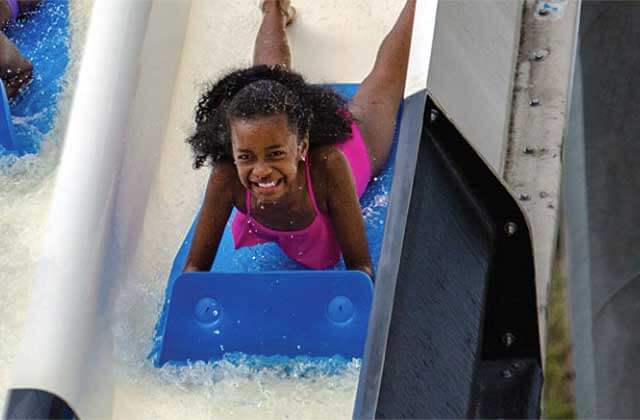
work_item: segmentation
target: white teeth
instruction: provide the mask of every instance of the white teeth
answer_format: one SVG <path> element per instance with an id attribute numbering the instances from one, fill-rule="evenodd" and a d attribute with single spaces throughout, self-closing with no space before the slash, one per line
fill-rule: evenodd
<path id="1" fill-rule="evenodd" d="M 262 183 L 260 182 L 258 183 L 259 187 L 266 188 L 274 187 L 276 184 L 276 182 L 274 181 L 267 183 Z"/>

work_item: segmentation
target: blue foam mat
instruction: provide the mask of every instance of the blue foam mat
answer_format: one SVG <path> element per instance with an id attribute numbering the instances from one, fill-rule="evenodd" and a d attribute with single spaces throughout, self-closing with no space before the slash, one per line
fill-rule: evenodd
<path id="1" fill-rule="evenodd" d="M 157 362 L 160 366 L 169 361 L 178 362 L 221 359 L 225 353 L 241 352 L 268 356 L 277 355 L 293 357 L 300 356 L 316 357 L 339 355 L 347 359 L 362 357 L 372 296 L 372 282 L 366 274 L 355 271 L 299 271 L 255 273 L 187 273 L 180 276 L 174 283 L 166 326 L 162 334 L 163 344 Z"/>
<path id="2" fill-rule="evenodd" d="M 34 68 L 32 82 L 22 90 L 18 96 L 10 101 L 10 105 L 15 135 L 10 149 L 0 142 L 0 156 L 9 154 L 19 156 L 38 152 L 43 138 L 52 128 L 57 117 L 59 96 L 65 85 L 65 76 L 69 60 L 69 0 L 44 0 L 40 7 L 7 27 L 5 33 L 16 45 L 23 54 L 32 61 Z"/>
<path id="3" fill-rule="evenodd" d="M 235 214 L 235 209 L 225 229 L 211 272 L 220 273 L 234 273 L 240 277 L 242 273 L 259 273 L 263 275 L 270 275 L 269 271 L 281 271 L 290 270 L 294 273 L 312 273 L 330 278 L 334 275 L 348 274 L 342 260 L 333 268 L 325 271 L 312 271 L 292 260 L 283 253 L 277 245 L 269 243 L 247 248 L 234 249 L 231 231 L 231 221 Z M 387 209 L 388 195 L 390 191 L 399 127 L 396 127 L 393 147 L 386 166 L 377 177 L 372 180 L 360 201 L 365 223 L 371 256 L 375 266 L 379 258 Z M 166 345 L 173 346 L 173 339 L 165 335 L 165 326 L 173 321 L 167 319 L 171 309 L 174 305 L 173 295 L 177 283 L 182 281 L 181 271 L 184 266 L 199 215 L 196 216 L 175 258 L 169 278 L 162 310 L 155 331 L 153 346 L 149 356 L 156 365 L 160 364 L 162 350 Z M 334 84 L 329 86 L 346 98 L 351 98 L 358 89 L 359 84 Z M 345 348 L 344 352 L 337 351 L 330 354 L 316 354 L 320 356 L 346 355 L 350 358 L 355 354 Z M 252 354 L 259 354 L 259 347 L 247 345 L 241 352 Z M 217 354 L 210 358 L 193 360 L 208 360 L 221 358 L 221 354 Z M 224 340 L 218 344 L 223 346 L 226 352 L 232 351 L 224 344 Z M 364 329 L 359 333 L 366 334 L 366 325 L 359 325 Z M 310 295 L 303 298 L 303 302 L 312 300 Z M 228 282 L 236 281 L 230 277 L 226 277 Z M 402 112 L 402 108 L 398 115 L 398 122 Z M 163 359 L 168 360 L 178 361 L 178 359 Z"/>

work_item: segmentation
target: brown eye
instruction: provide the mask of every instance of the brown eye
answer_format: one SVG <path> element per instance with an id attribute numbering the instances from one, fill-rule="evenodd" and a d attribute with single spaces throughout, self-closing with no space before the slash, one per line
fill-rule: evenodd
<path id="1" fill-rule="evenodd" d="M 280 157 L 284 155 L 285 153 L 285 152 L 281 150 L 277 150 L 270 153 L 270 156 L 273 157 Z"/>
<path id="2" fill-rule="evenodd" d="M 236 160 L 244 161 L 250 159 L 250 158 L 249 154 L 241 154 L 236 156 Z"/>

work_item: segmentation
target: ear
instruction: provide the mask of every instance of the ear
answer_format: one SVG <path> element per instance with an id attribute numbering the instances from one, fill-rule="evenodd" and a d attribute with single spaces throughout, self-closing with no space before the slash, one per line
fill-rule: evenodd
<path id="1" fill-rule="evenodd" d="M 308 158 L 309 146 L 309 141 L 308 136 L 305 136 L 305 137 L 302 142 L 298 144 L 298 152 L 299 160 L 304 161 Z"/>

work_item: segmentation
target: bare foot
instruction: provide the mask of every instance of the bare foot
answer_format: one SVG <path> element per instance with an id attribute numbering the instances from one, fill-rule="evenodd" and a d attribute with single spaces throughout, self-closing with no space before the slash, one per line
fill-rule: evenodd
<path id="1" fill-rule="evenodd" d="M 266 13 L 271 10 L 275 7 L 279 8 L 280 12 L 285 18 L 285 26 L 289 26 L 294 20 L 296 16 L 296 10 L 290 3 L 292 2 L 289 0 L 261 0 L 260 7 L 263 13 Z"/>

